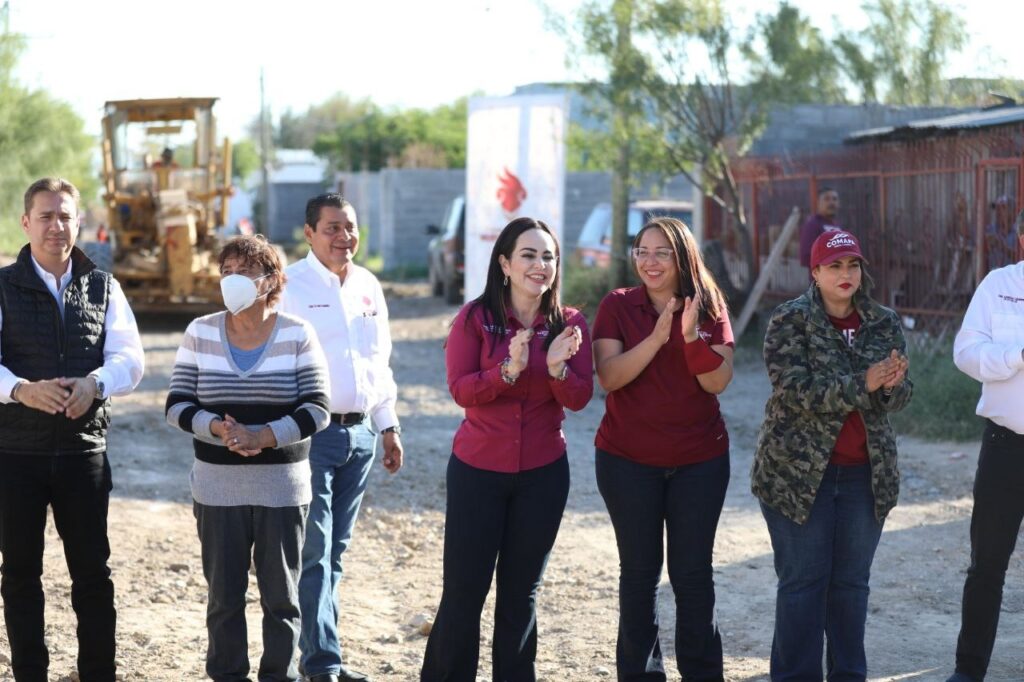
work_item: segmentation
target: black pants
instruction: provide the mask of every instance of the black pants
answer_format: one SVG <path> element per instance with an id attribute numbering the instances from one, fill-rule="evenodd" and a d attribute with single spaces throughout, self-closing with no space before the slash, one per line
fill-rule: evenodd
<path id="1" fill-rule="evenodd" d="M 731 473 L 728 453 L 700 463 L 676 467 L 652 467 L 597 449 L 595 463 L 597 484 L 614 527 L 619 556 L 619 620 L 616 653 L 617 679 L 623 682 L 665 682 L 666 678 L 660 645 L 657 596 L 667 549 L 668 573 L 675 597 L 676 611 L 675 646 L 678 667 L 683 680 L 723 680 L 722 642 L 716 619 L 712 556 L 717 527 Z"/>
<path id="2" fill-rule="evenodd" d="M 72 584 L 72 605 L 78 620 L 78 669 L 82 682 L 112 682 L 115 678 L 115 626 L 114 589 L 107 563 L 110 553 L 107 531 L 107 516 L 111 479 L 110 467 L 105 452 L 94 455 L 18 455 L 0 454 L 0 550 L 2 561 L 0 584 L 14 676 L 17 682 L 46 682 L 49 658 L 44 638 L 44 598 L 41 581 L 47 506 L 51 506 L 55 525 L 61 538 Z"/>
<path id="3" fill-rule="evenodd" d="M 988 421 L 982 442 L 974 488 L 974 504 L 971 522 L 971 563 L 964 586 L 962 606 L 962 622 L 956 651 L 956 670 L 979 682 L 985 677 L 994 645 L 1000 612 L 1005 574 L 1024 515 L 1024 436 Z"/>
<path id="4" fill-rule="evenodd" d="M 263 651 L 258 670 L 258 679 L 262 682 L 293 682 L 300 678 L 292 657 L 299 642 L 300 618 L 298 586 L 301 571 L 301 551 L 309 505 L 275 508 L 256 506 L 208 506 L 194 502 L 204 575 L 208 584 L 206 673 L 214 682 L 247 682 L 250 669 L 245 609 L 250 565 L 254 564 L 263 615 L 262 624 Z"/>
<path id="5" fill-rule="evenodd" d="M 492 654 L 492 682 L 534 682 L 537 642 L 536 593 L 557 534 L 569 489 L 569 466 L 565 456 L 543 467 L 513 474 L 480 470 L 451 456 L 447 473 L 447 502 L 443 567 L 443 591 L 435 622 L 428 641 L 421 676 L 423 682 L 475 682 L 479 655 L 481 612 L 497 565 L 496 598 Z"/>

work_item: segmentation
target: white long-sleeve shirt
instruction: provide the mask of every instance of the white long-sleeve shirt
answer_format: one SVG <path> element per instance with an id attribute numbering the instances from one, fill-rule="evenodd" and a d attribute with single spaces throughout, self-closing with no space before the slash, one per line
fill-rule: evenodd
<path id="1" fill-rule="evenodd" d="M 989 272 L 979 285 L 970 303 L 954 345 L 954 362 L 960 370 L 982 383 L 982 395 L 976 410 L 977 414 L 1019 434 L 1024 434 L 1024 333 L 1024 261 Z"/>
<path id="2" fill-rule="evenodd" d="M 349 265 L 344 283 L 321 263 L 311 250 L 306 259 L 286 267 L 287 282 L 278 308 L 308 321 L 314 328 L 326 356 L 330 375 L 330 412 L 341 414 L 353 412 L 369 413 L 378 430 L 397 425 L 399 420 L 396 413 L 397 389 L 389 364 L 392 346 L 388 322 L 388 312 L 382 288 L 376 277 L 366 269 L 353 263 Z"/>
<path id="3" fill-rule="evenodd" d="M 144 352 L 134 315 L 118 282 L 112 279 L 107 312 L 105 318 L 104 364 L 89 374 L 104 384 L 104 398 L 113 395 L 127 395 L 137 386 L 144 373 Z M 72 276 L 72 264 L 70 258 L 65 272 L 58 283 L 54 275 L 45 271 L 33 256 L 32 262 L 34 269 L 56 300 L 63 316 L 63 292 L 70 283 Z M 10 394 L 15 385 L 22 380 L 2 364 L 2 346 L 0 346 L 0 404 L 13 403 Z M 0 330 L 3 326 L 2 310 L 0 311 Z"/>

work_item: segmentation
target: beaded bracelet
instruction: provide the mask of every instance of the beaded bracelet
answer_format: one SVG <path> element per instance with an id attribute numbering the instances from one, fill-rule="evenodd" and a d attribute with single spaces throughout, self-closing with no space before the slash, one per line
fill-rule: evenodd
<path id="1" fill-rule="evenodd" d="M 512 361 L 509 355 L 501 362 L 501 376 L 504 382 L 509 385 L 514 385 L 518 378 L 518 374 L 511 376 L 510 369 Z"/>

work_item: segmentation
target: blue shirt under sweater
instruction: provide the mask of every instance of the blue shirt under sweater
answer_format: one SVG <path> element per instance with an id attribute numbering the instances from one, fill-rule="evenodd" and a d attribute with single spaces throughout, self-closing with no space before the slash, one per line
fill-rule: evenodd
<path id="1" fill-rule="evenodd" d="M 266 347 L 267 342 L 251 350 L 245 350 L 238 348 L 233 344 L 229 344 L 230 351 L 235 363 L 241 371 L 247 371 L 253 367 L 259 359 Z"/>

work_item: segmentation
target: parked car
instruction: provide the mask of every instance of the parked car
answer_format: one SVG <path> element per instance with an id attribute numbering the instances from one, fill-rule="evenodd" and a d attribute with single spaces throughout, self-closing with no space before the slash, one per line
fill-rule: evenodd
<path id="1" fill-rule="evenodd" d="M 428 245 L 428 274 L 432 295 L 443 296 L 447 303 L 457 304 L 462 302 L 462 291 L 464 283 L 465 197 L 459 196 L 450 202 L 440 226 L 428 224 L 426 233 L 433 236 Z"/>
<path id="2" fill-rule="evenodd" d="M 575 251 L 576 261 L 586 267 L 609 267 L 612 225 L 612 210 L 610 202 L 602 202 L 595 206 L 585 222 L 578 239 Z M 664 216 L 678 218 L 688 225 L 692 225 L 693 211 L 693 204 L 687 201 L 667 200 L 637 200 L 629 204 L 627 228 L 629 246 L 632 239 L 648 221 L 655 217 Z"/>

